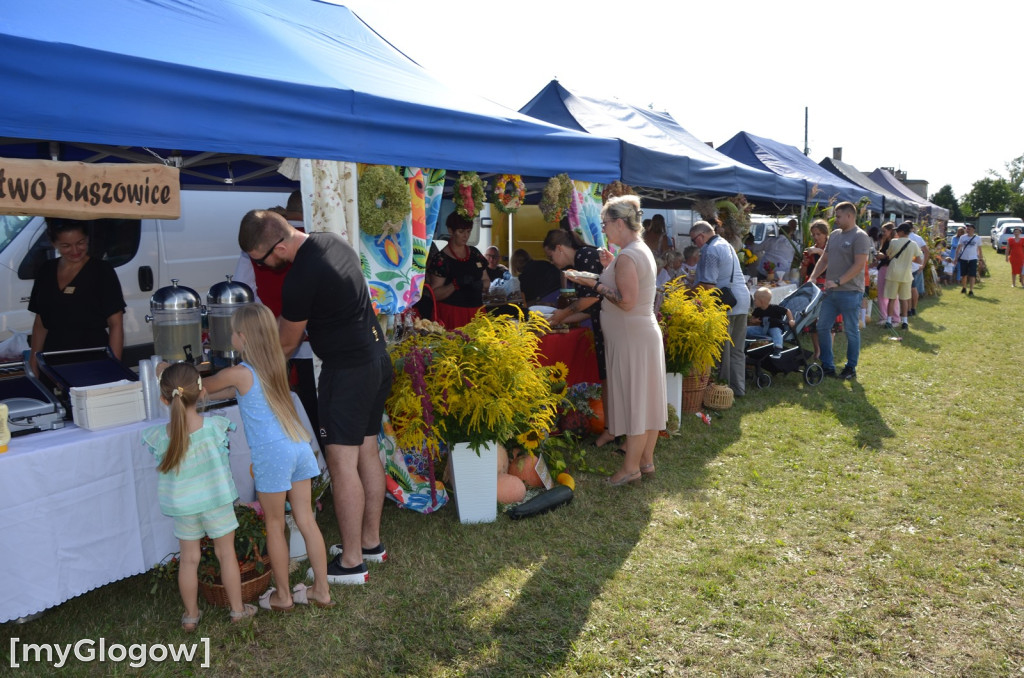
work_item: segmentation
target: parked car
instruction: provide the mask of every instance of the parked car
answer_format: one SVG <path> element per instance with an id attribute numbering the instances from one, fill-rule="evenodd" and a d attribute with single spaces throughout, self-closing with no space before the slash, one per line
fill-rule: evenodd
<path id="1" fill-rule="evenodd" d="M 1024 220 L 1017 222 L 1007 222 L 1003 224 L 997 237 L 993 237 L 994 243 L 994 247 L 998 253 L 1003 253 L 1006 249 L 1008 240 L 1012 237 L 1015 230 L 1020 229 L 1024 232 Z"/>
<path id="2" fill-rule="evenodd" d="M 992 246 L 998 253 L 1002 253 L 1005 249 L 1007 240 L 1012 232 L 1013 228 L 1019 227 L 1024 228 L 1024 220 L 1017 218 L 999 218 L 993 226 L 990 236 L 990 242 Z"/>

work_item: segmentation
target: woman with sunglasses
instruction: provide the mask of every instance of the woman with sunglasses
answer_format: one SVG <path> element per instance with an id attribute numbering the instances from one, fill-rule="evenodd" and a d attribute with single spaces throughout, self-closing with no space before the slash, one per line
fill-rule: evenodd
<path id="1" fill-rule="evenodd" d="M 573 282 L 592 288 L 601 296 L 601 323 L 606 343 L 607 393 L 606 422 L 611 435 L 626 435 L 622 466 L 609 480 L 611 486 L 623 486 L 655 473 L 654 452 L 659 432 L 665 428 L 667 413 L 664 348 L 660 328 L 654 313 L 657 271 L 653 254 L 643 240 L 640 199 L 635 194 L 611 198 L 604 206 L 601 215 L 604 232 L 609 242 L 620 248 L 614 257 L 605 250 L 599 252 L 604 269 L 598 280 L 572 276 Z"/>

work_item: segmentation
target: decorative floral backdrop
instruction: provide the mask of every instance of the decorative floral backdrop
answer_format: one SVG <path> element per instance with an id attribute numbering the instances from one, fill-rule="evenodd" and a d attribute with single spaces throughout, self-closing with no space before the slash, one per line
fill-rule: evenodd
<path id="1" fill-rule="evenodd" d="M 445 175 L 445 171 L 408 167 L 396 168 L 409 183 L 412 200 L 412 209 L 399 232 L 383 237 L 376 237 L 362 232 L 358 227 L 357 190 L 358 175 L 366 165 L 345 162 L 312 160 L 300 161 L 299 168 L 303 189 L 305 214 L 309 215 L 307 225 L 310 230 L 334 232 L 345 238 L 358 252 L 373 300 L 381 314 L 395 314 L 403 311 L 420 300 L 428 250 L 436 227 Z"/>
<path id="2" fill-rule="evenodd" d="M 376 237 L 359 231 L 359 249 L 364 275 L 368 281 L 372 297 L 381 314 L 393 314 L 401 312 L 418 302 L 421 294 L 429 248 L 436 228 L 446 171 L 408 167 L 398 168 L 409 183 L 413 209 L 399 232 L 385 237 Z"/>
<path id="3" fill-rule="evenodd" d="M 603 184 L 579 181 L 574 181 L 574 203 L 570 208 L 570 225 L 587 244 L 599 247 L 607 246 L 602 229 L 600 216 L 602 205 L 602 194 Z"/>

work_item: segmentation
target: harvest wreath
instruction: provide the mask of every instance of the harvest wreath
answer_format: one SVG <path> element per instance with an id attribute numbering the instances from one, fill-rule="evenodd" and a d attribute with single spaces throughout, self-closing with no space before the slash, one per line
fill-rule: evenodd
<path id="1" fill-rule="evenodd" d="M 411 196 L 408 184 L 391 166 L 372 165 L 366 167 L 358 179 L 358 209 L 360 230 L 372 236 L 386 236 L 399 231 L 411 209 Z"/>
<path id="2" fill-rule="evenodd" d="M 467 219 L 473 219 L 478 215 L 480 207 L 485 203 L 485 186 L 477 173 L 470 171 L 460 173 L 453 190 L 453 198 L 458 214 Z"/>
<path id="3" fill-rule="evenodd" d="M 568 175 L 564 173 L 551 178 L 545 186 L 539 206 L 546 222 L 559 222 L 569 209 L 573 199 L 574 186 Z"/>
<path id="4" fill-rule="evenodd" d="M 493 194 L 493 204 L 502 212 L 508 214 L 515 214 L 525 201 L 526 187 L 520 175 L 503 174 L 497 178 Z"/>

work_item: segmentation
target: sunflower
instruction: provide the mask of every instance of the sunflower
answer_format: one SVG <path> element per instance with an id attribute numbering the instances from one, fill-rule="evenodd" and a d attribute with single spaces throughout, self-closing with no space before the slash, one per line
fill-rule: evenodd
<path id="1" fill-rule="evenodd" d="M 531 429 L 517 436 L 516 439 L 522 446 L 522 447 L 528 451 L 534 450 L 539 446 L 543 439 L 541 433 L 535 429 Z"/>

